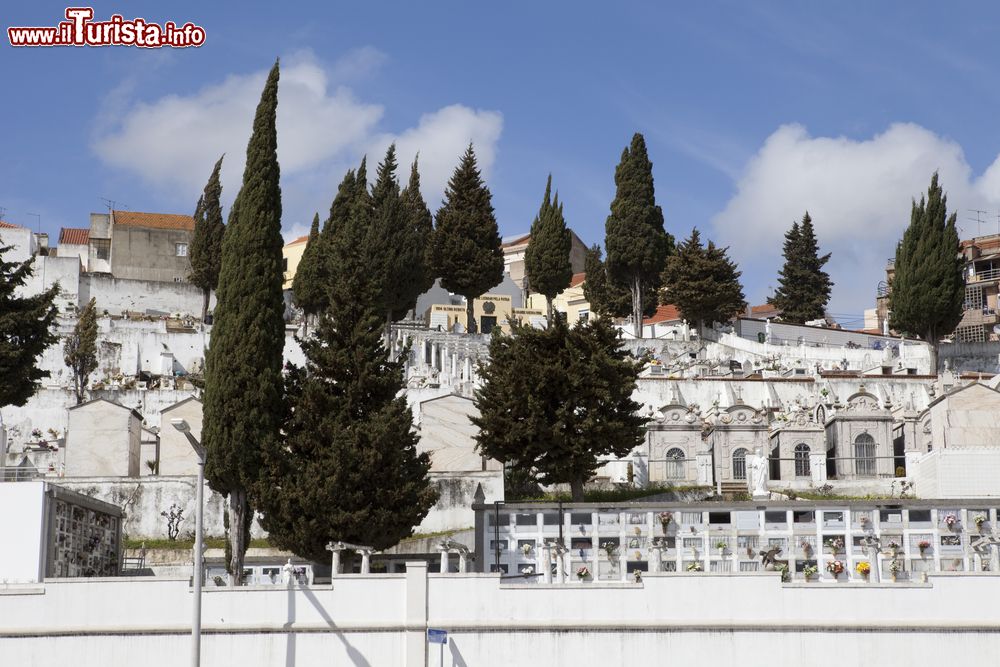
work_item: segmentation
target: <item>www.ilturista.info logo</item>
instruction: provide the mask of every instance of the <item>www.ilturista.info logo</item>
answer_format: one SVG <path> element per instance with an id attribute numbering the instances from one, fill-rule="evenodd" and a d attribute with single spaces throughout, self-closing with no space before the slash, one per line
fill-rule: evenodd
<path id="1" fill-rule="evenodd" d="M 205 42 L 206 32 L 204 28 L 189 22 L 179 27 L 175 22 L 169 21 L 161 25 L 138 18 L 127 20 L 115 13 L 108 21 L 93 21 L 94 11 L 89 7 L 70 7 L 65 10 L 66 21 L 61 21 L 56 27 L 8 27 L 7 32 L 11 46 L 21 47 L 86 46 L 133 46 L 145 48 L 169 47 L 174 48 L 199 47 Z"/>

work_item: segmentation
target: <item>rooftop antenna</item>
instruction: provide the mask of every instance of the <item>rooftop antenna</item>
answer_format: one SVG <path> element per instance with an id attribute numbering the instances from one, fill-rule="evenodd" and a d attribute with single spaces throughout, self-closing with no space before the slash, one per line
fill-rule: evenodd
<path id="1" fill-rule="evenodd" d="M 37 229 L 38 233 L 41 233 L 41 224 L 40 222 L 41 218 L 40 214 L 28 212 L 26 212 L 25 215 L 32 216 L 36 218 Z"/>
<path id="2" fill-rule="evenodd" d="M 969 209 L 969 212 L 975 214 L 975 220 L 977 223 L 977 237 L 981 235 L 981 226 L 983 222 L 982 217 L 986 215 L 987 211 L 983 210 L 973 209 Z M 971 217 L 967 218 L 971 221 L 972 219 Z"/>

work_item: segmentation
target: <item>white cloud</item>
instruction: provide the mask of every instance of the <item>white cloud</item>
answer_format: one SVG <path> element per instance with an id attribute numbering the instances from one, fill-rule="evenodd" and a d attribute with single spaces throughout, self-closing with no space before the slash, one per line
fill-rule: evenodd
<path id="1" fill-rule="evenodd" d="M 715 240 L 728 246 L 743 267 L 750 301 L 763 302 L 780 268 L 783 234 L 808 209 L 815 225 L 822 249 L 834 253 L 827 267 L 835 283 L 831 311 L 860 314 L 863 308 L 873 307 L 877 283 L 884 278 L 884 266 L 909 221 L 911 200 L 925 193 L 932 173 L 937 170 L 948 197 L 949 211 L 956 211 L 967 236 L 977 233 L 975 222 L 967 223 L 968 209 L 995 210 L 1000 202 L 1000 157 L 977 179 L 958 144 L 915 124 L 894 124 L 881 134 L 866 140 L 810 136 L 801 125 L 784 125 L 772 134 L 745 167 L 737 182 L 737 192 L 712 222 Z"/>
<path id="2" fill-rule="evenodd" d="M 431 209 L 455 165 L 470 140 L 475 143 L 481 166 L 487 172 L 495 159 L 502 123 L 500 112 L 479 110 L 456 104 L 422 115 L 415 126 L 397 133 L 376 130 L 384 112 L 381 105 L 360 100 L 343 83 L 370 75 L 386 58 L 381 52 L 368 47 L 351 52 L 326 68 L 307 51 L 282 59 L 278 112 L 278 155 L 282 173 L 284 226 L 305 225 L 306 231 L 316 209 L 323 218 L 343 173 L 367 151 L 372 169 L 390 142 L 395 140 L 400 151 L 401 178 L 405 178 L 414 154 L 419 150 L 422 184 Z M 149 102 L 129 102 L 132 89 L 123 85 L 115 90 L 115 103 L 96 119 L 92 148 L 104 163 L 135 174 L 183 210 L 191 209 L 219 155 L 226 154 L 222 177 L 225 204 L 234 198 L 241 182 L 252 118 L 268 71 L 263 70 L 249 74 L 232 76 L 187 95 L 167 95 Z"/>

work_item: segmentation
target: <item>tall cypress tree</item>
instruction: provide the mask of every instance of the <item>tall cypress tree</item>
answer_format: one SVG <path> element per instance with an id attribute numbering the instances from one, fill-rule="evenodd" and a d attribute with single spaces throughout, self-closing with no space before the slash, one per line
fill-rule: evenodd
<path id="1" fill-rule="evenodd" d="M 418 436 L 412 426 L 412 413 L 405 400 L 402 362 L 389 360 L 381 339 L 383 316 L 376 304 L 379 292 L 374 276 L 358 269 L 354 262 L 338 263 L 331 285 L 328 316 L 321 319 L 315 336 L 302 343 L 307 366 L 290 370 L 285 381 L 290 409 L 284 428 L 284 446 L 274 451 L 265 468 L 267 483 L 263 485 L 263 523 L 273 543 L 316 561 L 326 558 L 325 544 L 335 539 L 383 549 L 394 545 L 412 532 L 436 501 L 437 494 L 428 481 L 429 457 L 416 451 Z"/>
<path id="2" fill-rule="evenodd" d="M 658 290 L 660 276 L 674 241 L 664 230 L 662 209 L 656 205 L 651 163 L 648 157 L 644 137 L 637 132 L 632 139 L 631 145 L 625 149 L 615 172 L 616 195 L 611 204 L 611 212 L 606 221 L 606 243 L 608 276 L 614 281 L 627 286 L 631 294 L 631 312 L 634 336 L 638 338 L 642 335 L 644 295 Z"/>
<path id="3" fill-rule="evenodd" d="M 83 402 L 90 375 L 98 367 L 96 344 L 98 332 L 96 306 L 96 300 L 92 297 L 81 312 L 72 332 L 64 341 L 64 360 L 72 374 L 77 406 Z"/>
<path id="4" fill-rule="evenodd" d="M 499 233 L 491 201 L 491 194 L 481 177 L 471 142 L 445 189 L 445 202 L 437 212 L 434 238 L 435 264 L 444 288 L 466 297 L 468 333 L 475 333 L 477 329 L 473 313 L 474 300 L 502 281 L 504 264 Z"/>
<path id="5" fill-rule="evenodd" d="M 532 224 L 530 234 L 530 240 L 525 257 L 525 267 L 528 279 L 529 289 L 544 295 L 547 301 L 547 318 L 551 324 L 553 317 L 552 299 L 569 286 L 572 277 L 572 269 L 569 258 L 572 242 L 570 232 L 565 223 L 562 204 L 558 200 L 558 192 L 553 202 L 551 195 L 551 175 L 549 175 L 543 200 L 538 214 Z"/>
<path id="6" fill-rule="evenodd" d="M 956 213 L 948 215 L 946 198 L 935 171 L 925 199 L 922 195 L 919 204 L 913 201 L 911 211 L 911 221 L 896 249 L 894 278 L 889 289 L 890 327 L 907 335 L 920 337 L 932 347 L 931 372 L 936 373 L 938 344 L 941 337 L 952 332 L 962 319 L 965 288 L 962 272 L 963 262 L 959 254 L 960 246 L 956 225 Z"/>
<path id="7" fill-rule="evenodd" d="M 314 215 L 306 247 L 298 264 L 292 286 L 293 299 L 296 305 L 304 311 L 307 328 L 309 318 L 317 315 L 324 308 L 326 301 L 326 283 L 323 264 L 324 260 L 324 250 L 319 230 L 319 218 L 317 211 Z"/>
<path id="8" fill-rule="evenodd" d="M 583 287 L 585 297 L 590 305 L 591 311 L 603 317 L 622 318 L 631 315 L 631 293 L 626 287 L 611 280 L 607 273 L 606 265 L 602 260 L 602 252 L 600 246 L 595 244 L 585 254 L 585 281 Z M 643 315 L 647 317 L 655 313 L 658 302 L 658 292 L 650 291 L 643 294 Z"/>
<path id="9" fill-rule="evenodd" d="M 214 325 L 206 362 L 203 439 L 207 452 L 206 475 L 212 488 L 229 498 L 230 539 L 232 556 L 229 566 L 235 584 L 240 582 L 263 453 L 276 449 L 280 426 L 284 417 L 282 359 L 284 341 L 280 171 L 277 156 L 276 116 L 279 70 L 277 61 L 268 76 L 256 113 L 248 149 L 242 186 L 230 211 L 228 228 L 224 237 Z"/>
<path id="10" fill-rule="evenodd" d="M 190 246 L 191 282 L 203 291 L 203 299 L 202 322 L 206 320 L 211 293 L 218 285 L 221 262 L 222 246 L 225 229 L 220 201 L 222 189 L 220 178 L 220 173 L 224 155 L 216 163 L 196 208 L 194 230 Z"/>
<path id="11" fill-rule="evenodd" d="M 471 420 L 480 429 L 476 438 L 479 450 L 485 455 L 510 464 L 520 473 L 532 474 L 543 484 L 566 483 L 571 486 L 573 501 L 582 501 L 584 484 L 594 474 L 603 455 L 625 456 L 643 442 L 645 421 L 638 413 L 639 405 L 631 399 L 642 363 L 634 359 L 621 346 L 620 334 L 610 321 L 599 319 L 571 328 L 558 317 L 545 331 L 513 322 L 511 336 L 495 336 L 490 343 L 490 363 L 482 369 L 483 385 L 475 391 L 475 403 L 481 415 Z"/>
<path id="12" fill-rule="evenodd" d="M 3 256 L 14 247 L 0 245 L 0 408 L 10 405 L 23 406 L 37 389 L 36 383 L 43 378 L 48 377 L 49 373 L 38 368 L 38 359 L 49 345 L 56 341 L 57 337 L 52 330 L 57 313 L 54 301 L 59 289 L 56 284 L 44 292 L 31 296 L 19 297 L 15 294 L 33 274 L 34 256 L 21 264 L 4 260 Z"/>
<path id="13" fill-rule="evenodd" d="M 437 276 L 434 270 L 433 253 L 433 219 L 420 191 L 420 177 L 418 167 L 418 158 L 414 158 L 408 183 L 401 193 L 401 198 L 414 239 L 414 245 L 420 249 L 420 274 L 413 287 L 414 292 L 410 309 L 415 308 L 417 298 L 432 287 Z"/>
<path id="14" fill-rule="evenodd" d="M 821 318 L 825 315 L 825 307 L 829 300 L 833 283 L 822 267 L 829 261 L 830 253 L 820 256 L 817 242 L 811 218 L 807 211 L 802 220 L 801 227 L 796 221 L 785 236 L 784 249 L 785 261 L 778 278 L 779 285 L 770 301 L 781 313 L 781 320 L 800 323 Z"/>
<path id="15" fill-rule="evenodd" d="M 728 257 L 726 248 L 718 248 L 710 241 L 707 247 L 703 246 L 699 231 L 695 228 L 688 239 L 678 246 L 676 253 L 669 258 L 663 276 L 663 283 L 665 288 L 664 301 L 675 305 L 687 321 L 697 323 L 699 330 L 715 322 L 728 322 L 745 309 L 746 305 L 739 279 L 741 273 Z"/>

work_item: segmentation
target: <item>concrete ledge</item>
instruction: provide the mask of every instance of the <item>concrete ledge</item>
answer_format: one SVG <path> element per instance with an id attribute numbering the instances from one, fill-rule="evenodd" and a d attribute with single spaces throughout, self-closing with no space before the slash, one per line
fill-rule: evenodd
<path id="1" fill-rule="evenodd" d="M 0 588 L 0 596 L 11 595 L 9 596 L 22 595 L 44 595 L 46 591 L 43 587 L 26 587 L 21 588 L 15 587 L 6 587 Z"/>

